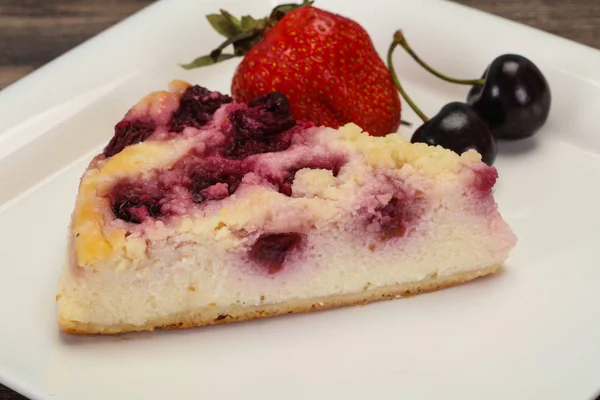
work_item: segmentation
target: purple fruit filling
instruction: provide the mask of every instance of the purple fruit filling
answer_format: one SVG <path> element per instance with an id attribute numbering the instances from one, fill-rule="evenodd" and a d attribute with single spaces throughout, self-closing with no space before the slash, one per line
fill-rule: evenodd
<path id="1" fill-rule="evenodd" d="M 246 123 L 238 127 L 237 133 L 248 137 L 265 136 L 269 136 L 277 134 L 292 128 L 296 125 L 296 121 L 291 115 L 289 102 L 286 96 L 278 92 L 274 92 L 263 96 L 258 97 L 247 104 L 249 108 L 245 120 Z"/>
<path id="2" fill-rule="evenodd" d="M 143 119 L 136 120 L 123 120 L 115 126 L 115 134 L 109 143 L 105 148 L 103 153 L 106 157 L 110 157 L 122 151 L 126 147 L 144 141 L 153 134 L 156 128 L 154 121 Z"/>
<path id="3" fill-rule="evenodd" d="M 262 140 L 247 139 L 238 137 L 234 138 L 229 147 L 224 152 L 225 157 L 231 159 L 243 159 L 251 155 L 257 154 L 277 152 L 283 151 L 289 148 L 291 144 L 291 136 L 284 133 L 278 137 Z"/>
<path id="4" fill-rule="evenodd" d="M 275 92 L 257 98 L 250 102 L 247 109 L 234 110 L 229 116 L 234 136 L 233 140 L 225 152 L 226 157 L 232 159 L 242 159 L 254 154 L 283 151 L 291 145 L 291 136 L 286 132 L 295 126 L 296 122 L 290 113 L 290 106 L 286 97 L 279 93 Z"/>
<path id="5" fill-rule="evenodd" d="M 270 275 L 279 272 L 282 268 L 287 256 L 295 249 L 299 247 L 302 241 L 302 236 L 298 233 L 280 233 L 276 234 L 262 234 L 253 245 L 250 251 L 250 258 L 265 267 Z"/>
<path id="6" fill-rule="evenodd" d="M 239 186 L 244 175 L 244 173 L 212 173 L 205 171 L 197 171 L 192 174 L 191 179 L 191 184 L 189 190 L 192 196 L 193 202 L 197 204 L 207 200 L 221 200 L 233 194 Z"/>
<path id="7" fill-rule="evenodd" d="M 256 167 L 261 158 L 246 158 L 250 155 L 281 151 L 290 147 L 293 136 L 312 126 L 301 122 L 297 124 L 291 115 L 287 99 L 279 93 L 272 93 L 256 99 L 247 105 L 232 106 L 228 117 L 231 124 L 224 124 L 226 131 L 214 130 L 207 136 L 210 140 L 192 149 L 167 170 L 154 171 L 153 177 L 133 182 L 125 179 L 116 185 L 110 197 L 113 211 L 117 218 L 133 223 L 140 223 L 149 218 L 161 218 L 188 213 L 195 206 L 206 202 L 223 200 L 237 191 L 246 175 L 251 173 L 247 183 L 256 185 L 264 181 L 266 187 L 273 185 L 283 193 L 290 195 L 295 173 L 302 168 L 321 168 L 333 170 L 336 176 L 345 159 L 337 155 L 310 155 L 309 159 L 300 160 L 288 171 L 282 170 L 281 162 L 272 165 L 265 163 L 262 169 Z M 221 105 L 231 102 L 231 98 L 198 86 L 194 86 L 187 89 L 182 96 L 179 109 L 172 117 L 170 124 L 174 131 L 192 126 L 198 128 L 211 119 L 213 114 Z M 113 154 L 114 144 L 142 141 L 156 129 L 156 124 L 141 120 L 123 122 L 118 125 L 116 137 L 107 149 L 107 154 Z M 293 247 L 293 235 L 282 241 Z M 264 259 L 269 251 L 267 247 L 261 254 Z"/>
<path id="8" fill-rule="evenodd" d="M 160 202 L 161 198 L 155 193 L 146 193 L 143 189 L 132 186 L 121 185 L 113 190 L 112 201 L 112 209 L 115 216 L 124 221 L 137 224 L 141 223 L 148 218 L 155 218 L 161 215 L 161 207 Z"/>
<path id="9" fill-rule="evenodd" d="M 199 128 L 205 125 L 212 117 L 215 112 L 224 104 L 230 103 L 234 100 L 230 96 L 222 94 L 218 92 L 212 92 L 205 88 L 197 85 L 188 87 L 180 99 L 180 104 L 178 110 L 172 115 L 170 126 L 170 131 L 179 133 L 187 127 Z"/>
<path id="10" fill-rule="evenodd" d="M 202 152 L 192 151 L 176 163 L 171 170 L 161 178 L 163 188 L 173 189 L 176 185 L 184 188 L 189 192 L 192 202 L 198 204 L 208 200 L 221 200 L 233 194 L 238 188 L 245 175 L 253 170 L 253 163 L 239 160 L 228 160 L 217 154 L 209 155 Z"/>
<path id="11" fill-rule="evenodd" d="M 397 198 L 392 198 L 387 205 L 377 210 L 378 218 L 378 222 L 380 226 L 380 240 L 388 240 L 395 237 L 402 237 L 406 233 L 405 216 L 405 209 L 401 203 Z"/>

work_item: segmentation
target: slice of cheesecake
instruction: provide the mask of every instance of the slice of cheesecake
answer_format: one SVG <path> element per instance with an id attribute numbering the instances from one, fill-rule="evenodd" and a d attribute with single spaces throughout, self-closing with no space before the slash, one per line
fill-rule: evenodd
<path id="1" fill-rule="evenodd" d="M 515 236 L 499 214 L 492 192 L 498 172 L 481 161 L 479 154 L 470 150 L 461 156 L 439 147 L 409 143 L 396 134 L 373 138 L 352 123 L 337 130 L 293 120 L 286 97 L 275 92 L 246 104 L 235 104 L 230 97 L 176 80 L 167 91 L 153 93 L 136 104 L 116 126 L 114 136 L 102 153 L 93 159 L 82 177 L 70 228 L 69 257 L 61 278 L 57 300 L 59 326 L 65 331 L 78 334 L 115 333 L 163 328 L 184 328 L 359 304 L 440 289 L 495 272 L 502 265 L 515 243 Z"/>

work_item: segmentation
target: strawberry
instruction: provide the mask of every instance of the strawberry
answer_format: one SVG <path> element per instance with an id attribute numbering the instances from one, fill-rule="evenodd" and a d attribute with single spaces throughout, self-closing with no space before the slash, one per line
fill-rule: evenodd
<path id="1" fill-rule="evenodd" d="M 396 131 L 400 124 L 401 105 L 399 96 L 387 68 L 375 49 L 367 32 L 356 21 L 316 8 L 309 4 L 297 5 L 288 4 L 275 9 L 269 18 L 258 20 L 246 16 L 240 21 L 223 10 L 220 15 L 207 16 L 214 28 L 229 39 L 208 56 L 201 57 L 182 67 L 187 69 L 212 64 L 237 56 L 244 56 L 233 77 L 231 89 L 233 98 L 239 102 L 248 102 L 258 96 L 277 91 L 287 96 L 291 104 L 291 112 L 294 118 L 336 128 L 352 121 L 374 136 L 380 136 Z M 233 43 L 234 54 L 224 54 L 221 50 Z"/>

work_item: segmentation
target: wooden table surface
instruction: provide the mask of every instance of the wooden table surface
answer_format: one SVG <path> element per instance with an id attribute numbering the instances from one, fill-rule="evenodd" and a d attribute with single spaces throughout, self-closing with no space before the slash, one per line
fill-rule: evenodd
<path id="1" fill-rule="evenodd" d="M 0 90 L 6 86 L 131 14 L 151 3 L 154 0 L 89 0 L 85 2 L 78 0 L 0 0 Z M 596 48 L 600 49 L 600 0 L 575 0 L 568 2 L 561 0 L 455 0 L 455 1 L 547 31 Z M 0 385 L 0 400 L 21 400 L 26 398 Z"/>

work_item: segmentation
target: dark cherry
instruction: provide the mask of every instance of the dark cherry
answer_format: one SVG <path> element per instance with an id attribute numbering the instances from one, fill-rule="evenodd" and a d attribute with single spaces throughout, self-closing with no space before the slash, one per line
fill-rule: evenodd
<path id="1" fill-rule="evenodd" d="M 229 196 L 235 192 L 239 186 L 244 175 L 243 173 L 227 173 L 223 172 L 219 173 L 214 173 L 203 171 L 199 171 L 192 174 L 190 190 L 193 202 L 198 204 L 206 200 L 220 200 Z M 223 191 L 221 192 L 211 193 L 205 189 L 207 189 L 219 183 L 227 184 L 227 192 Z"/>
<path id="2" fill-rule="evenodd" d="M 493 60 L 480 79 L 459 79 L 445 75 L 433 68 L 420 58 L 411 47 L 401 31 L 397 31 L 394 35 L 393 41 L 388 52 L 388 65 L 397 88 L 405 95 L 393 68 L 391 54 L 396 46 L 402 46 L 414 60 L 426 70 L 440 79 L 453 83 L 472 86 L 467 97 L 467 101 L 479 115 L 481 119 L 489 125 L 491 133 L 498 139 L 516 140 L 532 136 L 544 125 L 549 115 L 551 103 L 551 96 L 549 84 L 539 68 L 530 60 L 520 55 L 514 54 L 504 54 Z M 423 114 L 416 109 L 409 99 L 405 97 L 410 106 L 423 120 Z"/>
<path id="3" fill-rule="evenodd" d="M 282 268 L 287 255 L 301 244 L 302 236 L 298 233 L 288 233 L 266 234 L 261 235 L 253 245 L 250 251 L 250 258 L 266 267 L 269 273 L 272 274 L 279 272 Z"/>
<path id="4" fill-rule="evenodd" d="M 118 218 L 127 222 L 138 224 L 150 217 L 155 218 L 161 215 L 160 198 L 144 192 L 138 189 L 125 187 L 115 189 L 112 202 L 112 208 L 114 215 Z"/>
<path id="5" fill-rule="evenodd" d="M 212 92 L 205 88 L 198 85 L 194 85 L 187 88 L 180 100 L 180 105 L 177 111 L 173 114 L 170 124 L 170 131 L 180 133 L 184 128 L 189 127 L 199 128 L 205 125 L 212 117 L 219 107 L 225 104 L 230 103 L 234 100 L 230 96 L 222 94 L 218 92 Z"/>
<path id="6" fill-rule="evenodd" d="M 535 134 L 545 123 L 549 114 L 551 103 L 551 95 L 548 83 L 544 76 L 535 64 L 525 57 L 514 54 L 506 54 L 496 58 L 482 75 L 486 82 L 482 85 L 474 85 L 468 94 L 467 101 L 484 121 L 488 123 L 492 132 L 496 138 L 513 140 L 526 138 Z"/>
<path id="7" fill-rule="evenodd" d="M 460 154 L 470 149 L 474 149 L 481 154 L 483 162 L 489 165 L 493 164 L 497 154 L 497 142 L 487 125 L 469 105 L 459 102 L 453 102 L 446 105 L 432 118 L 427 121 L 416 130 L 411 139 L 411 143 L 422 142 L 431 145 L 439 145 Z"/>
<path id="8" fill-rule="evenodd" d="M 104 150 L 103 153 L 106 157 L 111 157 L 120 152 L 126 147 L 144 141 L 153 134 L 156 128 L 154 121 L 145 119 L 139 119 L 137 120 L 124 120 L 118 123 L 115 127 L 115 132 L 113 137 Z"/>
<path id="9" fill-rule="evenodd" d="M 256 98 L 249 103 L 247 109 L 241 109 L 232 112 L 229 117 L 235 137 L 225 153 L 228 158 L 241 159 L 253 154 L 282 151 L 288 148 L 291 143 L 291 138 L 284 133 L 295 126 L 296 122 L 290 113 L 290 106 L 286 97 L 282 93 L 274 92 Z"/>

